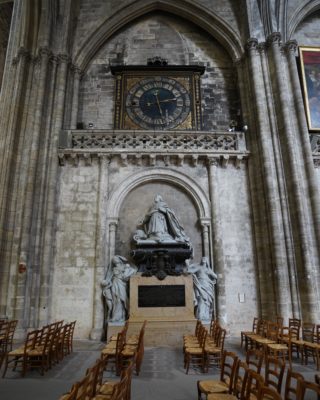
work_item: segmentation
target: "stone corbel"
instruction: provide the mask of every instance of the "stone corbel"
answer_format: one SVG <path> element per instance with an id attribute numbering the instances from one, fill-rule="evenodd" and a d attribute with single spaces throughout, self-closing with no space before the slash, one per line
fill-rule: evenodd
<path id="1" fill-rule="evenodd" d="M 156 155 L 154 154 L 150 154 L 149 157 L 149 162 L 150 166 L 155 166 L 156 164 Z"/>
<path id="2" fill-rule="evenodd" d="M 235 167 L 238 169 L 240 169 L 241 164 L 243 160 L 243 156 L 242 155 L 238 155 L 236 158 L 235 163 Z"/>
<path id="3" fill-rule="evenodd" d="M 226 168 L 229 162 L 229 155 L 223 155 L 222 158 L 222 167 Z"/>
<path id="4" fill-rule="evenodd" d="M 58 158 L 60 167 L 61 166 L 65 166 L 65 154 L 61 153 L 58 153 Z"/>
<path id="5" fill-rule="evenodd" d="M 120 157 L 121 162 L 124 167 L 126 167 L 128 164 L 128 159 L 127 154 L 121 154 Z"/>
<path id="6" fill-rule="evenodd" d="M 184 156 L 180 154 L 178 155 L 177 156 L 177 166 L 182 166 L 184 161 Z"/>
<path id="7" fill-rule="evenodd" d="M 91 166 L 92 164 L 92 158 L 90 154 L 83 154 L 83 156 L 84 162 L 86 166 Z"/>
<path id="8" fill-rule="evenodd" d="M 198 162 L 198 156 L 194 155 L 193 155 L 191 157 L 191 165 L 194 167 L 196 167 Z"/>
<path id="9" fill-rule="evenodd" d="M 71 154 L 70 157 L 72 161 L 74 166 L 77 167 L 79 164 L 79 158 L 77 154 Z"/>

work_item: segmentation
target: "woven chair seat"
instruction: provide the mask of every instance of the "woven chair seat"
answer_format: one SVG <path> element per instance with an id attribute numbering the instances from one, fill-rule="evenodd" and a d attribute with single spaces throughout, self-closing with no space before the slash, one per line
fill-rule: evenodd
<path id="1" fill-rule="evenodd" d="M 104 355 L 115 355 L 116 353 L 116 348 L 105 348 L 100 352 Z"/>
<path id="2" fill-rule="evenodd" d="M 311 342 L 304 342 L 304 346 L 309 348 L 316 349 L 320 349 L 320 344 Z"/>
<path id="3" fill-rule="evenodd" d="M 234 395 L 225 393 L 209 393 L 207 396 L 207 400 L 233 400 L 238 398 Z"/>
<path id="4" fill-rule="evenodd" d="M 111 395 L 113 392 L 115 384 L 119 383 L 115 381 L 110 381 L 105 383 L 100 387 L 98 395 Z"/>
<path id="5" fill-rule="evenodd" d="M 199 387 L 202 393 L 227 393 L 229 389 L 229 385 L 230 384 L 219 381 L 209 380 L 204 380 L 199 382 Z"/>
<path id="6" fill-rule="evenodd" d="M 23 356 L 24 354 L 24 346 L 23 346 L 9 352 L 8 355 L 11 356 L 11 355 L 14 356 Z M 28 352 L 27 353 L 28 355 Z"/>

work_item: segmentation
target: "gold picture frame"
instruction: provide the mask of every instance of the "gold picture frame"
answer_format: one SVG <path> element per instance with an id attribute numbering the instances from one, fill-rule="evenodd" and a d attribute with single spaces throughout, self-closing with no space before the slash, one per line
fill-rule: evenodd
<path id="1" fill-rule="evenodd" d="M 303 87 L 303 93 L 308 125 L 310 131 L 320 131 L 320 47 L 299 47 L 299 51 L 301 71 Z"/>

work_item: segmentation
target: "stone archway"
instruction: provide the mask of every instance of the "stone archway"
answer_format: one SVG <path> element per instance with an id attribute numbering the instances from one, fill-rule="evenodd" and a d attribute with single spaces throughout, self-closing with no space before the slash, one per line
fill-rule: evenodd
<path id="1" fill-rule="evenodd" d="M 122 205 L 126 202 L 126 198 L 131 194 L 137 199 L 138 195 L 144 192 L 143 203 L 135 202 L 136 209 L 128 225 L 128 220 L 120 225 L 120 229 L 127 231 L 128 229 L 135 230 L 139 217 L 143 218 L 143 213 L 147 211 L 151 204 L 148 204 L 156 193 L 148 193 L 148 185 L 151 190 L 164 190 L 166 194 L 171 193 L 168 197 L 172 199 L 169 205 L 173 208 L 179 208 L 178 202 L 183 201 L 187 206 L 196 221 L 192 221 L 189 225 L 185 211 L 182 220 L 190 228 L 192 224 L 198 231 L 197 251 L 196 254 L 199 257 L 203 255 L 211 256 L 212 253 L 209 239 L 210 221 L 211 216 L 210 207 L 210 202 L 207 195 L 203 189 L 192 179 L 180 172 L 168 169 L 157 168 L 157 170 L 146 170 L 140 171 L 131 175 L 122 182 L 119 185 L 110 195 L 107 205 L 107 211 L 104 230 L 108 234 L 108 246 L 101 246 L 101 248 L 109 247 L 109 252 L 105 256 L 106 264 L 114 254 L 115 250 L 120 248 L 116 241 L 119 236 L 118 232 L 121 216 Z M 128 242 L 131 237 L 129 232 L 124 239 L 125 247 L 125 251 L 128 252 Z M 196 237 L 195 230 L 191 236 Z M 177 194 L 177 202 L 173 201 Z M 183 214 L 182 209 L 179 214 Z M 130 223 L 134 225 L 131 228 Z"/>

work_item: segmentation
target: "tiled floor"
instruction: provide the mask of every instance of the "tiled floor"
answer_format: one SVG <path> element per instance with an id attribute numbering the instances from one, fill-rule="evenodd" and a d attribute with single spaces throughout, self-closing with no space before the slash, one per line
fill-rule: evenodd
<path id="1" fill-rule="evenodd" d="M 146 399 L 157 400 L 193 400 L 197 399 L 196 386 L 196 380 L 201 379 L 216 378 L 220 375 L 218 369 L 210 370 L 208 374 L 202 374 L 198 371 L 191 370 L 187 376 L 183 367 L 182 349 L 178 348 L 162 347 L 158 348 L 146 348 L 140 377 L 134 376 L 132 384 L 132 400 L 142 400 Z M 25 378 L 21 378 L 19 373 L 8 370 L 5 378 L 0 378 L 0 400 L 56 400 L 62 394 L 69 390 L 72 384 L 83 376 L 87 367 L 91 366 L 100 355 L 101 343 L 89 341 L 76 341 L 74 349 L 74 353 L 63 360 L 60 364 L 55 366 L 42 377 L 37 370 L 29 372 Z M 315 368 L 313 364 L 303 366 L 299 363 L 294 363 L 294 369 L 303 374 L 307 380 L 314 380 Z M 244 353 L 240 348 L 238 339 L 229 339 L 226 344 L 227 349 L 237 352 L 243 359 Z"/>

